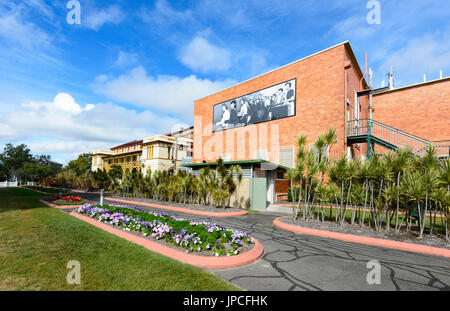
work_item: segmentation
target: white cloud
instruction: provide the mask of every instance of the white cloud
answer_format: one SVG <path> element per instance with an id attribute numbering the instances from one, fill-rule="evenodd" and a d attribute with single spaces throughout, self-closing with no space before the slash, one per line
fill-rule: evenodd
<path id="1" fill-rule="evenodd" d="M 200 79 L 193 75 L 183 78 L 172 76 L 162 76 L 152 77 L 148 75 L 143 67 L 140 66 L 135 68 L 128 74 L 117 77 L 100 83 L 98 78 L 94 83 L 94 87 L 97 92 L 106 96 L 114 100 L 129 103 L 136 106 L 145 107 L 157 111 L 169 113 L 182 117 L 184 122 L 192 122 L 194 100 L 198 99 L 218 91 L 235 83 L 233 80 L 213 81 L 206 79 Z"/>
<path id="2" fill-rule="evenodd" d="M 377 25 L 372 25 L 367 23 L 365 15 L 361 14 L 352 16 L 335 24 L 331 29 L 327 35 L 338 36 L 338 38 L 344 38 L 347 40 L 357 40 L 366 38 L 376 33 L 376 32 L 380 27 Z"/>
<path id="3" fill-rule="evenodd" d="M 212 44 L 202 37 L 195 37 L 192 41 L 187 44 L 182 50 L 179 57 L 183 64 L 196 71 L 204 72 L 215 71 L 223 71 L 229 69 L 231 62 L 231 55 L 229 51 L 225 49 Z"/>
<path id="4" fill-rule="evenodd" d="M 71 95 L 64 93 L 58 93 L 53 102 L 49 103 L 50 102 L 31 102 L 23 104 L 22 107 L 26 108 L 30 108 L 32 110 L 46 109 L 46 110 L 59 113 L 59 112 L 73 115 L 80 114 L 83 110 L 75 101 Z"/>
<path id="5" fill-rule="evenodd" d="M 38 101 L 32 101 L 24 103 L 0 115 L 0 145 L 10 142 L 17 144 L 25 143 L 34 154 L 50 154 L 53 160 L 65 164 L 74 159 L 81 153 L 90 152 L 101 149 L 106 150 L 116 145 L 136 139 L 140 139 L 157 134 L 165 133 L 179 128 L 180 120 L 171 117 L 155 115 L 149 111 L 139 112 L 109 103 L 88 104 L 84 106 L 79 105 L 70 94 L 59 93 L 52 102 Z"/>
<path id="6" fill-rule="evenodd" d="M 188 22 L 191 23 L 195 23 L 195 19 L 192 15 L 192 10 L 178 11 L 174 10 L 166 0 L 157 0 L 155 4 L 154 10 L 142 9 L 139 16 L 144 22 L 149 23 L 160 26 L 165 25 L 169 25 L 175 23 L 184 23 Z"/>
<path id="7" fill-rule="evenodd" d="M 115 66 L 122 67 L 126 66 L 135 65 L 138 61 L 138 55 L 135 53 L 130 53 L 122 51 L 120 51 L 115 62 L 114 63 Z"/>
<path id="8" fill-rule="evenodd" d="M 139 112 L 109 103 L 89 104 L 83 107 L 76 103 L 72 96 L 60 92 L 52 102 L 39 102 L 33 101 L 22 104 L 7 112 L 0 117 L 0 141 L 52 137 L 59 141 L 107 142 L 112 143 L 123 142 L 134 139 L 140 138 L 170 130 L 172 125 L 178 123 L 178 119 L 158 116 L 148 111 Z"/>
<path id="9" fill-rule="evenodd" d="M 424 73 L 431 74 L 437 79 L 440 69 L 446 70 L 450 70 L 450 29 L 447 30 L 441 33 L 429 34 L 419 38 L 413 38 L 405 45 L 395 51 L 389 53 L 387 58 L 380 64 L 380 69 L 386 72 L 392 66 L 394 69 L 394 75 L 403 80 L 413 76 L 418 83 Z"/>
<path id="10" fill-rule="evenodd" d="M 104 24 L 119 24 L 125 17 L 125 16 L 121 9 L 117 5 L 112 5 L 105 9 L 98 10 L 93 8 L 89 9 L 84 17 L 82 16 L 81 24 L 88 28 L 98 31 Z"/>
<path id="11" fill-rule="evenodd" d="M 52 18 L 54 17 L 54 13 L 51 7 L 44 2 L 46 1 L 40 0 L 23 0 L 26 4 L 35 9 L 39 11 L 40 13 L 48 18 Z"/>
<path id="12" fill-rule="evenodd" d="M 43 31 L 34 24 L 30 22 L 24 20 L 20 10 L 12 10 L 7 13 L 3 11 L 3 15 L 0 15 L 0 36 L 5 38 L 9 41 L 20 45 L 21 46 L 29 49 L 35 47 L 47 46 L 49 41 L 49 36 Z"/>

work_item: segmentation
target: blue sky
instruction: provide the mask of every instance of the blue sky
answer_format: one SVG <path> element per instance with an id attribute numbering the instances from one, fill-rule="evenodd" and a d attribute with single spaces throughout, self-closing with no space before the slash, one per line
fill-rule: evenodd
<path id="1" fill-rule="evenodd" d="M 366 17 L 370 11 L 365 0 L 328 1 L 322 0 L 292 0 L 274 1 L 258 0 L 132 1 L 128 0 L 94 1 L 79 0 L 81 7 L 81 24 L 68 24 L 65 17 L 70 10 L 66 8 L 67 0 L 30 0 L 12 1 L 0 0 L 0 147 L 6 143 L 27 144 L 35 154 L 51 154 L 54 160 L 65 164 L 80 153 L 108 148 L 120 143 L 169 131 L 180 126 L 192 124 L 194 100 L 344 41 L 349 40 L 362 68 L 364 67 L 364 53 L 368 52 L 368 64 L 374 71 L 374 86 L 379 87 L 389 68 L 393 65 L 396 87 L 421 82 L 425 73 L 428 80 L 439 78 L 439 69 L 448 77 L 450 70 L 450 7 L 446 1 L 406 1 L 380 0 L 381 24 L 369 24 Z"/>

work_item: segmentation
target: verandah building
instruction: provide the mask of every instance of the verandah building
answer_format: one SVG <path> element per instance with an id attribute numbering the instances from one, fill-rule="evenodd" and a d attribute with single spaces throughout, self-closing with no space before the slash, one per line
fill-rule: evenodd
<path id="1" fill-rule="evenodd" d="M 93 153 L 91 170 L 93 171 L 105 169 L 107 172 L 114 165 L 120 166 L 124 172 L 142 171 L 144 175 L 150 170 L 153 172 L 157 170 L 172 170 L 180 168 L 183 161 L 187 159 L 191 162 L 193 139 L 192 141 L 193 128 L 191 127 L 175 132 L 169 133 L 162 135 L 157 135 L 140 140 L 136 140 L 113 147 L 109 150 L 98 150 Z"/>

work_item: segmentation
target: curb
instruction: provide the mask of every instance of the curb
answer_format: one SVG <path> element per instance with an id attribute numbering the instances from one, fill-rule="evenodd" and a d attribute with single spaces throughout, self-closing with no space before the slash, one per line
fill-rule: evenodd
<path id="1" fill-rule="evenodd" d="M 50 207 L 61 209 L 66 209 L 77 208 L 81 206 L 82 205 L 68 205 L 62 206 L 51 203 L 46 201 L 42 199 L 41 199 L 38 201 Z"/>
<path id="2" fill-rule="evenodd" d="M 401 242 L 376 238 L 364 237 L 356 235 L 340 233 L 322 230 L 307 228 L 283 223 L 279 220 L 290 216 L 277 217 L 273 222 L 275 226 L 281 229 L 297 233 L 328 238 L 350 242 L 387 248 L 405 251 L 425 254 L 445 257 L 450 258 L 450 250 L 434 247 L 410 243 Z"/>
<path id="3" fill-rule="evenodd" d="M 92 218 L 80 214 L 76 212 L 72 212 L 68 214 L 73 216 L 94 226 L 134 243 L 142 246 L 150 250 L 184 263 L 204 268 L 217 269 L 226 269 L 246 265 L 254 262 L 262 256 L 264 249 L 261 243 L 254 238 L 254 247 L 250 250 L 244 253 L 235 256 L 211 257 L 201 256 L 185 253 L 149 240 L 145 238 L 137 236 L 122 230 L 114 228 Z"/>
<path id="4" fill-rule="evenodd" d="M 122 203 L 134 205 L 138 205 L 162 209 L 178 212 L 204 216 L 215 217 L 226 217 L 239 216 L 248 215 L 247 211 L 231 212 L 213 212 L 199 211 L 190 209 L 174 207 L 170 206 L 160 205 L 151 203 L 132 201 L 105 197 L 104 199 L 107 200 Z"/>

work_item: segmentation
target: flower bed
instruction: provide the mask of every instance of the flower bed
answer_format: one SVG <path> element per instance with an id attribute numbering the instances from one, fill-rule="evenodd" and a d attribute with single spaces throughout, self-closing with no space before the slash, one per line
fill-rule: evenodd
<path id="1" fill-rule="evenodd" d="M 249 245 L 254 243 L 254 239 L 245 232 L 231 230 L 219 225 L 206 222 L 200 222 L 179 218 L 162 213 L 149 212 L 135 207 L 130 207 L 118 205 L 98 205 L 84 204 L 75 211 L 81 214 L 85 214 L 102 222 L 121 227 L 127 231 L 135 231 L 140 232 L 145 236 L 149 236 L 159 240 L 163 240 L 170 244 L 184 249 L 186 253 L 210 252 L 208 253 L 215 256 L 232 256 L 238 254 Z"/>
<path id="2" fill-rule="evenodd" d="M 64 206 L 75 205 L 77 206 L 82 205 L 88 202 L 87 200 L 83 200 L 81 197 L 77 196 L 67 195 L 65 195 L 61 197 L 58 196 L 56 200 L 52 201 L 52 203 L 57 205 L 60 206 Z"/>

